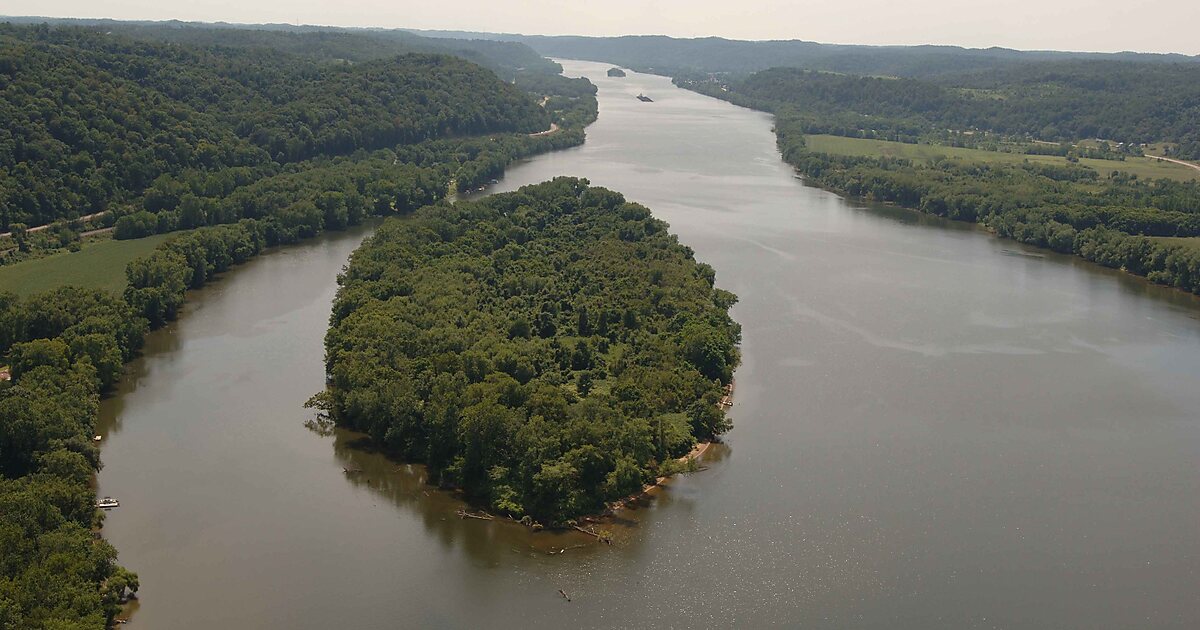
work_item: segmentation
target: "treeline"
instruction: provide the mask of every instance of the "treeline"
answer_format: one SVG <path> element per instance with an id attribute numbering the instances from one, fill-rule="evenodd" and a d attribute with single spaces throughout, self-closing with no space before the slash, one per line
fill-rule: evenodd
<path id="1" fill-rule="evenodd" d="M 135 199 L 159 177 L 196 169 L 211 173 L 227 169 L 277 165 L 441 138 L 501 132 L 530 133 L 548 128 L 552 116 L 527 93 L 474 64 L 449 56 L 405 55 L 356 63 L 311 58 L 270 49 L 234 47 L 193 47 L 146 42 L 89 29 L 0 26 L 0 116 L 6 123 L 0 130 L 0 230 L 15 224 L 38 225 L 106 210 L 114 204 Z"/>
<path id="2" fill-rule="evenodd" d="M 401 459 L 424 462 L 440 485 L 462 488 L 472 500 L 499 512 L 555 525 L 602 508 L 604 503 L 637 491 L 658 475 L 671 473 L 697 440 L 710 440 L 729 427 L 716 404 L 737 363 L 740 328 L 727 316 L 735 296 L 713 286 L 714 274 L 642 207 L 609 190 L 589 187 L 586 180 L 560 178 L 475 202 L 425 207 L 405 221 L 388 221 L 354 255 L 341 279 L 326 343 L 331 388 L 318 398 L 340 425 L 367 433 L 380 448 Z"/>
<path id="3" fill-rule="evenodd" d="M 121 373 L 122 365 L 138 351 L 149 325 L 121 299 L 99 291 L 64 288 L 21 301 L 12 294 L 0 293 L 0 356 L 8 356 L 13 380 L 0 382 L 0 550 L 0 628 L 107 628 L 129 592 L 138 590 L 137 576 L 115 564 L 116 550 L 93 533 L 102 521 L 90 480 L 99 468 L 99 449 L 92 440 L 100 392 L 112 386 Z"/>
<path id="4" fill-rule="evenodd" d="M 433 141 L 397 146 L 394 151 L 382 151 L 331 159 L 320 159 L 283 168 L 227 169 L 214 173 L 192 170 L 173 176 L 162 176 L 145 193 L 141 209 L 134 205 L 113 212 L 114 238 L 126 239 L 251 219 L 264 221 L 268 245 L 291 243 L 326 229 L 340 229 L 360 222 L 364 216 L 404 213 L 442 198 L 450 190 L 467 191 L 501 176 L 511 162 L 540 153 L 580 145 L 585 139 L 584 127 L 597 117 L 594 97 L 565 100 L 562 108 L 549 110 L 560 129 L 545 135 L 508 134 Z M 70 238 L 70 229 L 50 231 L 44 238 Z"/>
<path id="5" fill-rule="evenodd" d="M 568 121 L 563 125 L 572 125 L 554 133 L 531 137 L 509 136 L 498 136 L 449 141 L 438 141 L 398 148 L 397 157 L 400 161 L 439 170 L 450 177 L 455 189 L 461 193 L 484 185 L 503 174 L 506 167 L 514 161 L 536 154 L 582 144 L 584 137 L 583 127 L 577 125 L 577 121 Z M 590 102 L 591 120 L 595 119 L 594 100 Z M 581 114 L 580 121 L 590 118 Z"/>
<path id="6" fill-rule="evenodd" d="M 992 134 L 1069 142 L 1096 137 L 1129 144 L 1165 142 L 1177 145 L 1172 154 L 1187 158 L 1200 158 L 1200 130 L 1194 122 L 1200 118 L 1200 64 L 1137 63 L 1110 61 L 1066 61 L 1022 64 L 984 74 L 958 75 L 932 80 L 844 75 L 790 68 L 773 68 L 722 84 L 703 81 L 679 81 L 688 87 L 750 106 L 790 108 L 807 123 L 809 132 L 912 142 L 929 136 L 943 142 L 947 131 Z M 970 135 L 956 138 L 959 144 L 972 139 Z"/>
<path id="7" fill-rule="evenodd" d="M 406 165 L 399 172 L 409 177 L 397 177 L 398 171 L 386 159 L 354 163 L 352 169 L 331 167 L 322 171 L 329 177 L 315 181 L 312 171 L 301 172 L 292 186 L 282 177 L 256 185 L 267 190 L 252 190 L 242 199 L 264 197 L 277 200 L 280 207 L 273 212 L 245 217 L 232 224 L 211 226 L 184 232 L 160 245 L 148 256 L 135 260 L 128 265 L 124 300 L 154 327 L 174 319 L 185 300 L 186 291 L 202 287 L 220 273 L 257 255 L 267 247 L 291 244 L 327 231 L 336 231 L 361 223 L 366 216 L 405 213 L 442 199 L 446 191 L 446 180 L 435 172 Z M 140 214 L 127 216 L 118 221 L 118 229 L 126 219 L 138 219 Z"/>
<path id="8" fill-rule="evenodd" d="M 551 94 L 571 98 L 595 96 L 597 92 L 597 87 L 584 77 L 572 78 L 565 77 L 560 74 L 524 73 L 517 76 L 514 80 L 514 85 L 528 92 L 549 95 Z"/>
<path id="9" fill-rule="evenodd" d="M 394 151 L 380 151 L 370 155 L 312 161 L 248 182 L 238 178 L 217 182 L 203 172 L 188 172 L 179 177 L 162 177 L 147 190 L 143 209 L 124 214 L 118 212 L 113 235 L 116 239 L 139 238 L 152 234 L 236 222 L 246 219 L 264 219 L 272 236 L 272 244 L 293 242 L 326 229 L 337 229 L 360 222 L 364 215 L 408 211 L 442 197 L 449 181 L 444 169 L 428 168 L 399 162 Z"/>
<path id="10" fill-rule="evenodd" d="M 1098 181 L 1093 171 L 1076 166 L 973 164 L 947 160 L 920 166 L 905 160 L 835 156 L 804 151 L 802 136 L 788 136 L 786 124 L 777 125 L 781 149 L 787 161 L 809 180 L 849 195 L 893 203 L 951 219 L 980 222 L 1002 236 L 1065 253 L 1074 253 L 1090 261 L 1147 277 L 1151 281 L 1200 294 L 1200 249 L 1155 239 L 1151 236 L 1200 237 L 1200 185 L 1166 180 L 1141 181 L 1115 172 L 1106 180 Z"/>

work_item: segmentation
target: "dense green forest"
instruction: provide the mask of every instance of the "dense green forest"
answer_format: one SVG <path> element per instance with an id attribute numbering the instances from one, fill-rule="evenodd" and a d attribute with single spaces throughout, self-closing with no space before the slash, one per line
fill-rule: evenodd
<path id="1" fill-rule="evenodd" d="M 97 291 L 66 288 L 21 301 L 10 294 L 0 293 L 0 353 L 11 361 L 12 381 L 0 381 L 0 557 L 0 628 L 105 628 L 129 590 L 137 591 L 137 577 L 115 563 L 116 551 L 92 532 L 101 522 L 90 480 L 99 466 L 99 449 L 91 442 L 100 392 L 115 383 L 123 364 L 139 350 L 148 325 L 122 299 Z"/>
<path id="2" fill-rule="evenodd" d="M 1173 154 L 1187 158 L 1200 158 L 1200 78 L 1200 64 L 1155 64 L 1103 61 L 1066 61 L 1027 64 L 990 72 L 932 80 L 856 76 L 788 68 L 773 68 L 738 79 L 693 81 L 679 78 L 678 84 L 750 106 L 766 102 L 776 109 L 786 105 L 798 119 L 806 121 L 809 132 L 914 142 L 924 140 L 965 144 L 1001 135 L 1065 143 L 1094 137 L 1127 144 L 1167 142 L 1177 145 Z"/>
<path id="3" fill-rule="evenodd" d="M 390 181 L 402 186 L 472 188 L 496 177 L 512 159 L 583 142 L 583 128 L 596 118 L 595 87 L 585 79 L 562 78 L 553 62 L 524 68 L 532 51 L 522 45 L 476 42 L 484 52 L 498 46 L 505 54 L 489 59 L 493 67 L 516 78 L 509 84 L 487 70 L 454 57 L 416 54 L 380 57 L 378 51 L 401 52 L 429 39 L 409 34 L 269 31 L 109 23 L 115 32 L 132 31 L 139 39 L 81 27 L 0 26 L 0 107 L 14 124 L 0 131 L 0 230 L 11 229 L 11 238 L 0 238 L 0 265 L 79 247 L 81 233 L 114 226 L 116 238 L 130 238 L 275 214 L 308 212 L 299 201 L 313 201 L 330 179 L 361 177 L 351 171 L 373 171 L 374 190 L 355 185 L 361 194 L 372 195 Z M 410 168 L 409 155 L 422 155 L 421 169 Z M 531 137 L 554 123 L 559 132 Z M 30 231 L 27 226 L 52 223 L 49 230 Z M 406 210 L 409 202 L 396 197 L 395 209 Z M 378 37 L 395 45 L 380 46 Z"/>
<path id="4" fill-rule="evenodd" d="M 407 55 L 358 63 L 315 62 L 305 57 L 240 48 L 194 48 L 142 42 L 85 29 L 0 26 L 0 114 L 7 122 L 0 134 L 0 229 L 18 223 L 34 225 L 105 210 L 112 204 L 132 200 L 159 178 L 196 170 L 211 174 L 227 169 L 282 164 L 433 139 L 498 132 L 532 132 L 547 129 L 552 118 L 532 97 L 479 66 L 449 56 Z"/>
<path id="5" fill-rule="evenodd" d="M 462 488 L 472 500 L 502 513 L 553 524 L 602 509 L 604 503 L 637 491 L 657 475 L 670 473 L 697 440 L 709 440 L 729 427 L 716 404 L 737 363 L 740 329 L 727 315 L 735 296 L 713 286 L 714 274 L 641 206 L 580 179 L 560 178 L 476 202 L 429 206 L 403 221 L 387 221 L 354 255 L 340 282 L 326 343 L 331 388 L 320 398 L 339 424 L 367 433 L 374 443 L 396 457 L 426 463 L 440 484 Z"/>
<path id="6" fill-rule="evenodd" d="M 1142 180 L 1115 170 L 1104 173 L 1077 164 L 1001 163 L 940 159 L 922 163 L 887 157 L 850 157 L 810 151 L 804 137 L 815 132 L 864 137 L 868 130 L 909 128 L 914 135 L 952 118 L 971 119 L 1000 129 L 1033 128 L 1054 116 L 1063 130 L 1075 125 L 1109 124 L 1136 131 L 1142 116 L 1103 97 L 1105 76 L 1095 75 L 1092 89 L 1084 75 L 1097 69 L 1088 62 L 1073 62 L 1062 67 L 1071 77 L 1058 79 L 1065 85 L 1081 85 L 1071 98 L 1042 101 L 1028 95 L 1015 97 L 1012 102 L 957 94 L 917 81 L 840 76 L 790 69 L 773 69 L 729 85 L 681 80 L 680 84 L 743 105 L 776 113 L 775 131 L 783 158 L 813 182 L 850 195 L 888 202 L 954 219 L 979 222 L 1003 236 L 1083 257 L 1106 266 L 1119 268 L 1183 290 L 1200 293 L 1200 250 L 1154 237 L 1200 237 L 1200 184 L 1161 179 Z M 1166 115 L 1152 124 L 1172 127 L 1182 133 L 1195 133 L 1182 120 Z M 1163 79 L 1149 65 L 1147 86 Z M 1167 76 L 1192 69 L 1157 66 Z M 1097 91 L 1095 107 L 1086 104 L 1089 88 Z M 1075 102 L 1079 109 L 1063 106 L 1064 102 Z"/>

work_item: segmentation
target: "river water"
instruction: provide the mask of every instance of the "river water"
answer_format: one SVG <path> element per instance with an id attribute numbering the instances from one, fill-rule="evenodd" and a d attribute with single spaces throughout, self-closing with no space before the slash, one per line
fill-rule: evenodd
<path id="1" fill-rule="evenodd" d="M 584 176 L 653 208 L 741 300 L 733 313 L 745 329 L 732 433 L 706 458 L 707 470 L 676 480 L 648 506 L 628 513 L 609 548 L 580 535 L 530 534 L 520 527 L 456 518 L 456 500 L 423 485 L 421 471 L 354 448 L 355 435 L 306 430 L 304 400 L 323 386 L 322 343 L 337 274 L 368 228 L 269 253 L 195 294 L 179 321 L 153 335 L 116 395 L 103 402 L 104 463 L 99 492 L 122 500 L 103 530 L 144 584 L 132 628 L 638 627 L 787 626 L 843 628 L 1200 627 L 1200 302 L 1069 258 L 1034 252 L 966 226 L 852 202 L 799 182 L 777 156 L 768 116 L 674 88 L 661 76 L 605 77 L 606 64 L 566 62 L 567 75 L 586 75 L 599 86 L 600 114 L 584 145 L 513 166 L 496 191 L 564 175 Z"/>

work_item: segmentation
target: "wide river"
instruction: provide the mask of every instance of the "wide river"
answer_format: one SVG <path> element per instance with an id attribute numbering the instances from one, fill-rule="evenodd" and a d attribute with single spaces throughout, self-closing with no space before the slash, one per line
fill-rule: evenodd
<path id="1" fill-rule="evenodd" d="M 741 296 L 734 314 L 744 327 L 744 355 L 727 443 L 708 457 L 708 469 L 676 480 L 648 506 L 630 513 L 610 548 L 580 535 L 528 534 L 522 527 L 457 518 L 455 500 L 422 484 L 421 470 L 352 449 L 353 436 L 310 431 L 303 402 L 323 387 L 323 340 L 337 275 L 368 229 L 334 235 L 261 257 L 194 295 L 180 320 L 153 335 L 116 395 L 103 402 L 104 463 L 99 492 L 122 500 L 103 530 L 144 585 L 132 628 L 680 627 L 1063 628 L 1200 627 L 1200 300 L 1068 258 L 1035 252 L 968 227 L 854 202 L 803 184 L 778 157 L 768 116 L 675 88 L 661 76 L 605 77 L 606 64 L 566 62 L 567 75 L 585 75 L 599 86 L 600 117 L 584 146 L 516 164 L 496 189 L 507 190 L 560 175 L 582 176 L 645 204 L 717 271 L 717 283 Z"/>

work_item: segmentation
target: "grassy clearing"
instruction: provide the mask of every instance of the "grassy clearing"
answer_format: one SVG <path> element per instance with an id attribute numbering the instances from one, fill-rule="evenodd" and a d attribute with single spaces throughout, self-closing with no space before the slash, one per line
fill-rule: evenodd
<path id="1" fill-rule="evenodd" d="M 922 161 L 942 157 L 967 161 L 1017 163 L 1025 161 L 1053 164 L 1067 164 L 1066 158 L 1056 156 L 1030 155 L 935 145 L 920 144 L 916 145 L 883 140 L 863 139 L 824 135 L 807 135 L 806 139 L 807 145 L 812 151 L 841 155 L 880 157 L 887 156 Z M 1200 181 L 1200 171 L 1180 165 L 1148 158 L 1130 157 L 1123 161 L 1116 161 L 1085 158 L 1078 160 L 1080 164 L 1098 171 L 1104 177 L 1114 170 L 1136 175 L 1140 178 L 1164 178 L 1185 181 Z"/>
<path id="2" fill-rule="evenodd" d="M 0 291 L 11 291 L 23 296 L 67 285 L 74 285 L 101 289 L 115 293 L 122 292 L 126 284 L 125 269 L 127 264 L 134 259 L 147 254 L 171 235 L 163 234 L 135 240 L 100 240 L 84 246 L 79 252 L 55 254 L 51 256 L 0 267 Z"/>
<path id="3" fill-rule="evenodd" d="M 1182 245 L 1189 247 L 1196 250 L 1200 250 L 1200 237 L 1152 237 L 1154 240 L 1169 244 Z"/>

